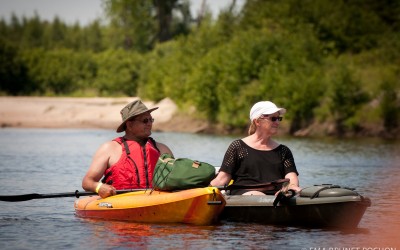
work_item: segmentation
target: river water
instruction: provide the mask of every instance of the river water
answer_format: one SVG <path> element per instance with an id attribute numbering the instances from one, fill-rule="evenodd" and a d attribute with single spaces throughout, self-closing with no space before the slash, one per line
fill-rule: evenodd
<path id="1" fill-rule="evenodd" d="M 328 183 L 356 188 L 358 192 L 372 199 L 372 206 L 368 208 L 357 229 L 344 231 L 331 229 L 305 228 L 243 223 L 224 222 L 211 226 L 198 226 L 175 224 L 143 224 L 109 221 L 100 221 L 77 218 L 74 213 L 73 203 L 76 198 L 39 199 L 21 202 L 0 202 L 0 249 L 178 249 L 317 249 L 321 250 L 368 249 L 400 249 L 400 200 L 398 196 L 400 177 L 400 142 L 377 140 L 302 139 L 296 138 L 277 137 L 275 139 L 291 148 L 300 174 L 299 178 L 302 187 L 310 186 L 315 184 Z M 57 129 L 26 129 L 6 128 L 0 130 L 0 195 L 6 195 L 32 193 L 54 193 L 73 192 L 77 189 L 81 190 L 81 180 L 89 165 L 93 154 L 100 144 L 115 137 L 115 132 L 108 130 Z M 153 133 L 154 138 L 169 145 L 176 157 L 185 157 L 204 161 L 217 166 L 221 164 L 224 153 L 230 142 L 237 137 L 175 133 Z"/>

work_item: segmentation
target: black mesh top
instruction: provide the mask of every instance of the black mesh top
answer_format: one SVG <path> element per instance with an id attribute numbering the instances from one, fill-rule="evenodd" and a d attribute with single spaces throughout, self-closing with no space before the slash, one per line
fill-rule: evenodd
<path id="1" fill-rule="evenodd" d="M 236 185 L 250 185 L 270 182 L 279 179 L 283 179 L 287 173 L 294 172 L 298 175 L 296 167 L 292 153 L 288 147 L 282 144 L 272 150 L 265 151 L 252 148 L 241 140 L 236 140 L 231 143 L 226 152 L 220 170 L 230 174 Z M 241 194 L 243 190 L 232 190 L 231 194 Z"/>

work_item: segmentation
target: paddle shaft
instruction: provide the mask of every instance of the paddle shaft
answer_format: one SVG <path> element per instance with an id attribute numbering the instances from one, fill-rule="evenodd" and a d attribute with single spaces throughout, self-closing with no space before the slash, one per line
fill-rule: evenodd
<path id="1" fill-rule="evenodd" d="M 236 190 L 240 189 L 253 190 L 258 190 L 269 191 L 277 189 L 280 189 L 284 183 L 289 183 L 290 179 L 280 179 L 272 182 L 259 184 L 247 185 L 238 185 L 234 183 L 232 185 L 220 187 L 216 187 L 222 190 Z"/>
<path id="2" fill-rule="evenodd" d="M 82 196 L 86 196 L 97 195 L 97 193 L 91 192 L 81 192 L 77 190 L 74 192 L 59 193 L 43 194 L 34 193 L 28 194 L 16 195 L 4 196 L 0 196 L 0 201 L 15 202 L 25 201 L 29 200 L 38 199 L 55 198 L 70 197 L 74 197 L 78 198 Z M 117 190 L 117 194 L 120 194 L 129 192 L 142 191 L 147 189 L 128 189 L 126 190 Z"/>
<path id="3" fill-rule="evenodd" d="M 61 193 L 41 194 L 35 193 L 18 195 L 0 196 L 0 201 L 13 202 L 17 202 L 30 200 L 37 199 L 56 198 L 67 197 L 74 197 L 78 198 L 82 196 L 86 196 L 97 195 L 97 193 L 91 192 L 80 192 L 77 190 L 74 192 Z M 215 188 L 222 190 L 235 190 L 239 189 L 254 190 L 273 190 L 280 186 L 284 183 L 289 181 L 289 179 L 282 179 L 268 183 L 251 185 L 237 185 L 233 184 L 228 186 L 216 186 Z M 149 189 L 128 189 L 124 190 L 117 190 L 117 194 L 121 194 L 123 193 L 140 191 L 151 190 Z"/>

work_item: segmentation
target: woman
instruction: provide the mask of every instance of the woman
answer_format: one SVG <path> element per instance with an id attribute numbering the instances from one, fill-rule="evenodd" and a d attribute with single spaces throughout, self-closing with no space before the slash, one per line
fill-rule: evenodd
<path id="1" fill-rule="evenodd" d="M 232 180 L 238 185 L 250 185 L 266 183 L 279 179 L 288 178 L 290 181 L 288 188 L 298 192 L 300 191 L 298 175 L 293 156 L 289 148 L 270 138 L 277 133 L 283 114 L 287 112 L 285 108 L 278 108 L 275 104 L 269 101 L 262 101 L 255 104 L 250 111 L 250 118 L 251 124 L 248 132 L 248 136 L 240 140 L 236 140 L 231 143 L 226 152 L 219 172 L 215 179 L 210 182 L 211 186 L 217 186 L 226 185 Z M 264 195 L 269 193 L 267 191 L 232 190 L 231 195 Z"/>

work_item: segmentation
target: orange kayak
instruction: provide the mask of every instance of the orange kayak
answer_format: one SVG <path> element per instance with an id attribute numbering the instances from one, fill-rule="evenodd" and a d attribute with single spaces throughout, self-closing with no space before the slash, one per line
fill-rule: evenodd
<path id="1" fill-rule="evenodd" d="M 92 196 L 76 200 L 74 204 L 76 215 L 83 218 L 93 218 L 111 220 L 120 220 L 136 222 L 153 223 L 184 223 L 200 225 L 209 225 L 216 222 L 226 203 L 218 188 L 210 187 L 206 187 L 173 192 L 155 191 L 151 192 L 150 190 L 125 193 L 109 197 L 102 199 L 98 196 Z"/>

